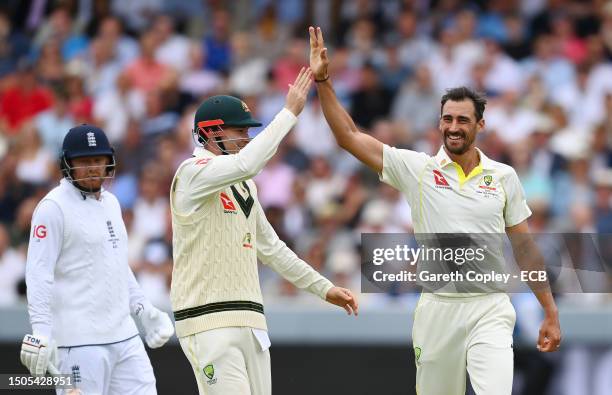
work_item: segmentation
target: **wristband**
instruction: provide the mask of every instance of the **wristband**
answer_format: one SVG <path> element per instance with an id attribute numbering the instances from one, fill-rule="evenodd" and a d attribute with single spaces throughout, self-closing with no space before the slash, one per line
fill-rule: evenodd
<path id="1" fill-rule="evenodd" d="M 330 78 L 329 74 L 323 79 L 316 79 L 316 78 L 313 80 L 317 83 L 325 82 L 326 81 Z"/>

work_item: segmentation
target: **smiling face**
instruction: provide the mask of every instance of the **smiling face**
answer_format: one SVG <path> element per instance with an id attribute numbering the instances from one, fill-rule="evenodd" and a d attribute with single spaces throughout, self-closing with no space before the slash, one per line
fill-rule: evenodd
<path id="1" fill-rule="evenodd" d="M 461 155 L 468 151 L 474 144 L 477 134 L 484 126 L 484 119 L 476 120 L 475 107 L 471 99 L 466 99 L 461 101 L 456 101 L 448 100 L 443 107 L 439 125 L 439 129 L 442 134 L 443 142 L 448 152 L 457 155 Z"/>
<path id="2" fill-rule="evenodd" d="M 75 158 L 71 160 L 72 174 L 73 179 L 83 188 L 95 191 L 100 189 L 107 175 L 107 171 L 110 160 L 107 156 L 101 155 L 93 156 Z"/>

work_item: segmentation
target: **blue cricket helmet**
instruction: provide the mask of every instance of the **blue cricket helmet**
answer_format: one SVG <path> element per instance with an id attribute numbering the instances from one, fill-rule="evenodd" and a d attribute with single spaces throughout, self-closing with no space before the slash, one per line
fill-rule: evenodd
<path id="1" fill-rule="evenodd" d="M 71 128 L 64 138 L 62 146 L 62 155 L 67 159 L 71 159 L 81 157 L 103 155 L 110 156 L 114 156 L 114 150 L 111 146 L 107 137 L 101 128 L 91 125 L 84 124 Z"/>
<path id="2" fill-rule="evenodd" d="M 96 126 L 83 124 L 70 129 L 64 138 L 60 160 L 60 168 L 64 176 L 71 182 L 81 189 L 74 181 L 71 173 L 72 169 L 71 160 L 75 158 L 94 156 L 109 156 L 110 162 L 107 168 L 107 175 L 114 176 L 115 162 L 114 150 L 111 146 L 109 141 L 103 130 Z"/>

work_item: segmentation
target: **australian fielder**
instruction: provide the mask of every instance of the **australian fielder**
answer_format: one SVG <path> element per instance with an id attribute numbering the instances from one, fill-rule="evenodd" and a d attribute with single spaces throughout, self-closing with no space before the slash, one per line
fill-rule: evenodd
<path id="1" fill-rule="evenodd" d="M 336 98 L 327 70 L 329 61 L 320 28 L 310 27 L 310 63 L 315 79 L 322 109 L 339 145 L 378 173 L 381 180 L 402 192 L 412 209 L 415 234 L 469 233 L 474 234 L 508 234 L 519 266 L 539 255 L 530 237 L 526 220 L 530 215 L 517 174 L 510 166 L 489 159 L 475 145 L 476 136 L 484 127 L 483 116 L 486 100 L 466 87 L 451 89 L 442 97 L 439 127 L 444 144 L 435 156 L 391 147 L 360 131 Z M 464 395 L 467 371 L 477 395 L 511 395 L 513 368 L 512 336 L 515 320 L 515 312 L 506 293 L 436 293 L 423 293 L 415 312 L 413 339 L 417 369 L 416 385 L 419 395 Z M 560 330 L 557 309 L 549 288 L 545 287 L 534 291 L 545 312 L 537 347 L 542 352 L 556 351 L 560 343 Z M 487 265 L 498 263 L 487 261 Z"/>
<path id="2" fill-rule="evenodd" d="M 311 81 L 310 69 L 302 69 L 294 84 L 290 87 L 285 106 L 259 135 L 249 142 L 248 128 L 261 125 L 252 115 L 244 102 L 232 96 L 213 96 L 202 103 L 196 112 L 193 134 L 202 147 L 195 148 L 193 157 L 182 163 L 176 173 L 170 192 L 172 213 L 174 261 L 171 295 L 177 332 L 181 345 L 193 368 L 200 394 L 266 395 L 271 393 L 269 342 L 257 267 L 258 258 L 296 286 L 357 314 L 357 303 L 349 290 L 336 287 L 293 253 L 278 237 L 267 220 L 257 197 L 257 189 L 251 178 L 257 174 L 276 151 L 282 139 L 296 123 L 296 117 L 303 108 Z"/>

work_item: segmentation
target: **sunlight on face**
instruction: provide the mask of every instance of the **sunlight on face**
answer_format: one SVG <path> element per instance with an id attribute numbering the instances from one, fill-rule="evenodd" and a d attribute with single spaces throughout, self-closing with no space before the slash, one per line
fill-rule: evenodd
<path id="1" fill-rule="evenodd" d="M 472 101 L 467 99 L 460 101 L 447 101 L 444 105 L 440 119 L 439 128 L 442 135 L 444 144 L 447 150 L 454 154 L 460 155 L 468 151 L 474 143 L 477 134 L 482 128 L 484 124 L 484 120 L 476 121 L 475 109 Z"/>

